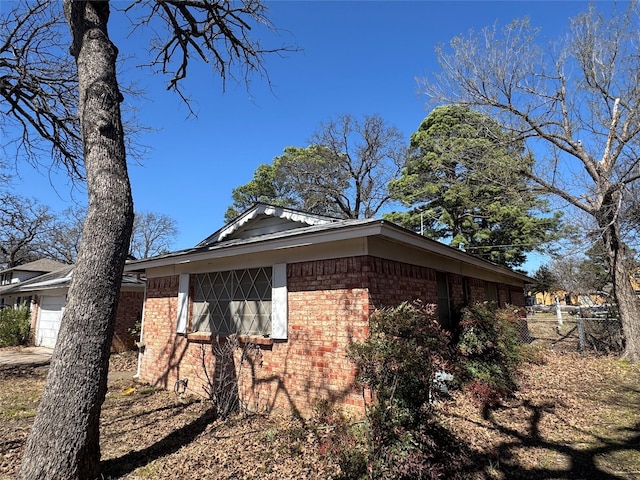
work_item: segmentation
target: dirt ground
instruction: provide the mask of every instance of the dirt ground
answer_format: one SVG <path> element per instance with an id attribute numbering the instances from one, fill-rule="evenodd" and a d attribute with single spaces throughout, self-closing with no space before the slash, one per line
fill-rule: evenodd
<path id="1" fill-rule="evenodd" d="M 515 398 L 494 409 L 481 409 L 459 392 L 437 406 L 440 423 L 473 459 L 462 466 L 461 479 L 640 479 L 640 367 L 611 357 L 582 356 L 574 352 L 551 350 L 545 344 L 523 369 L 519 393 Z M 112 479 L 332 479 L 340 472 L 333 460 L 321 454 L 326 429 L 309 421 L 272 416 L 244 415 L 223 422 L 213 421 L 206 404 L 200 398 L 161 391 L 113 376 L 102 412 L 102 437 L 103 477 Z M 47 373 L 47 366 L 0 369 L 0 479 L 12 478 L 17 470 L 22 449 L 34 417 Z M 112 357 L 111 371 L 133 372 L 136 360 L 131 354 Z"/>

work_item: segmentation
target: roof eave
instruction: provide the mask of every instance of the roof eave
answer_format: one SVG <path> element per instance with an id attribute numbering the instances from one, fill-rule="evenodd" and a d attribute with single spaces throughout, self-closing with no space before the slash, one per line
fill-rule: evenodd
<path id="1" fill-rule="evenodd" d="M 296 247 L 332 241 L 339 241 L 364 236 L 372 236 L 380 233 L 381 220 L 363 225 L 347 225 L 327 231 L 309 232 L 287 235 L 286 237 L 261 240 L 257 239 L 240 245 L 212 245 L 207 248 L 202 247 L 196 251 L 192 249 L 179 251 L 164 257 L 135 261 L 125 265 L 125 272 L 132 272 L 142 273 L 147 269 L 194 262 L 208 259 L 258 253 L 280 249 Z M 298 241 L 303 235 L 308 241 L 302 242 Z"/>
<path id="2" fill-rule="evenodd" d="M 316 232 L 289 235 L 283 238 L 274 238 L 263 240 L 257 240 L 238 245 L 222 246 L 213 245 L 203 250 L 185 250 L 159 258 L 142 260 L 129 263 L 125 267 L 125 272 L 143 272 L 148 269 L 168 266 L 176 264 L 183 264 L 218 258 L 258 253 L 286 248 L 366 237 L 379 236 L 420 249 L 460 261 L 488 271 L 499 272 L 527 283 L 531 282 L 532 278 L 501 265 L 497 265 L 405 229 L 385 220 L 373 220 L 356 224 L 347 224 L 327 230 Z M 300 236 L 306 237 L 304 242 L 300 242 Z"/>
<path id="3" fill-rule="evenodd" d="M 497 271 L 519 279 L 529 284 L 533 279 L 522 273 L 513 270 L 507 267 L 490 262 L 463 251 L 410 231 L 396 225 L 390 222 L 384 222 L 388 229 L 384 231 L 391 238 L 414 247 L 423 249 L 426 241 L 429 245 L 428 250 L 433 253 L 440 254 L 486 270 Z"/>

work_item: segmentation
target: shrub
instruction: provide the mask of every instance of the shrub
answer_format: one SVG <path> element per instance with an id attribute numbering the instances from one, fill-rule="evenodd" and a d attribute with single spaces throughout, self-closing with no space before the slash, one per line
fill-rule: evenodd
<path id="1" fill-rule="evenodd" d="M 523 354 L 518 331 L 519 320 L 523 314 L 519 309 L 511 307 L 500 309 L 492 302 L 483 302 L 463 309 L 460 327 L 460 337 L 457 345 L 461 358 L 462 369 L 464 373 L 463 383 L 477 400 L 485 404 L 494 404 L 517 391 L 516 376 L 523 359 Z"/>
<path id="2" fill-rule="evenodd" d="M 343 442 L 346 447 L 343 455 L 338 457 L 345 478 L 415 479 L 439 478 L 441 469 L 434 460 L 434 450 L 438 448 L 433 434 L 437 431 L 429 401 L 432 392 L 435 374 L 449 365 L 449 336 L 439 325 L 433 311 L 417 302 L 377 311 L 370 317 L 369 336 L 364 342 L 352 344 L 347 351 L 349 357 L 358 368 L 357 380 L 364 390 L 369 390 L 373 402 L 367 405 L 364 441 L 364 449 L 349 442 Z"/>
<path id="3" fill-rule="evenodd" d="M 30 310 L 24 305 L 18 308 L 5 308 L 0 311 L 0 347 L 23 345 L 27 344 L 29 340 L 30 328 Z"/>
<path id="4" fill-rule="evenodd" d="M 340 474 L 336 476 L 336 480 L 354 480 L 367 478 L 367 455 L 366 426 L 361 422 L 351 422 L 328 401 L 320 401 L 314 407 L 314 425 L 322 425 L 316 432 L 319 439 L 318 452 L 340 466 Z"/>

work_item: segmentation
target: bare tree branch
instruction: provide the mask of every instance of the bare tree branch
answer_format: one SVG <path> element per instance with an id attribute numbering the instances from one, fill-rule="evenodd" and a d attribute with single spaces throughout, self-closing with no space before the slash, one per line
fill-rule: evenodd
<path id="1" fill-rule="evenodd" d="M 0 127 L 5 131 L 10 130 L 15 139 L 15 148 L 20 152 L 34 165 L 40 164 L 40 157 L 45 156 L 64 166 L 73 178 L 81 180 L 84 176 L 82 161 L 82 151 L 77 114 L 77 79 L 72 58 L 64 52 L 62 47 L 67 41 L 63 34 L 64 21 L 58 3 L 45 0 L 41 0 L 35 4 L 21 0 L 9 11 L 0 17 L 0 31 L 7 32 L 0 47 L 0 108 L 2 112 Z"/>
<path id="2" fill-rule="evenodd" d="M 129 250 L 130 254 L 139 259 L 158 255 L 169 252 L 178 233 L 176 225 L 176 220 L 167 215 L 151 212 L 135 212 L 133 231 Z"/>
<path id="3" fill-rule="evenodd" d="M 535 29 L 531 28 L 527 19 L 517 20 L 500 31 L 495 27 L 452 40 L 448 48 L 440 47 L 437 52 L 443 72 L 424 82 L 425 93 L 436 101 L 471 106 L 493 116 L 527 144 L 535 154 L 536 164 L 530 177 L 542 191 L 560 198 L 590 215 L 597 228 L 609 260 L 609 268 L 625 334 L 625 358 L 640 362 L 640 308 L 629 280 L 628 257 L 630 252 L 623 243 L 627 236 L 623 228 L 636 230 L 628 215 L 634 211 L 633 193 L 640 178 L 640 58 L 638 54 L 640 6 L 632 1 L 621 14 L 613 6 L 613 14 L 606 18 L 597 12 L 595 6 L 572 20 L 570 33 L 558 43 L 558 52 L 544 47 Z"/>
<path id="4" fill-rule="evenodd" d="M 0 206 L 0 263 L 9 268 L 38 259 L 43 257 L 46 236 L 50 231 L 54 217 L 49 208 L 32 199 L 19 196 L 5 191 L 1 196 L 2 202 Z"/>
<path id="5" fill-rule="evenodd" d="M 240 76 L 248 85 L 252 74 L 256 73 L 269 81 L 268 74 L 263 62 L 264 56 L 268 54 L 280 54 L 297 51 L 297 48 L 286 46 L 266 48 L 257 39 L 252 37 L 252 25 L 259 25 L 273 32 L 277 31 L 266 15 L 267 9 L 263 1 L 257 0 L 243 0 L 239 1 L 223 0 L 214 2 L 206 0 L 140 0 L 133 3 L 126 11 L 131 12 L 137 7 L 146 7 L 144 17 L 133 22 L 138 26 L 161 25 L 165 30 L 152 40 L 152 51 L 154 55 L 149 66 L 158 68 L 163 73 L 169 76 L 167 89 L 176 91 L 191 110 L 190 102 L 181 88 L 181 83 L 187 77 L 191 59 L 196 58 L 211 65 L 214 71 L 221 77 L 224 91 L 227 78 L 236 79 L 235 70 L 239 70 Z"/>

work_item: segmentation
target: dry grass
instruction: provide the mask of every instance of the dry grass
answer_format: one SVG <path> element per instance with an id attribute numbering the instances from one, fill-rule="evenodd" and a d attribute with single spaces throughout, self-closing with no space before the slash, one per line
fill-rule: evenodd
<path id="1" fill-rule="evenodd" d="M 639 479 L 640 472 L 640 367 L 608 357 L 581 356 L 576 353 L 561 353 L 545 351 L 537 353 L 538 363 L 529 363 L 523 371 L 520 388 L 515 398 L 495 409 L 480 409 L 459 393 L 455 393 L 455 400 L 442 408 L 443 420 L 448 429 L 460 438 L 465 439 L 481 463 L 476 469 L 466 473 L 474 478 L 571 479 Z"/>
<path id="2" fill-rule="evenodd" d="M 440 422 L 462 445 L 469 461 L 460 467 L 464 479 L 640 479 L 640 367 L 608 357 L 581 356 L 573 352 L 548 350 L 548 345 L 557 339 L 557 333 L 538 332 L 530 362 L 523 370 L 519 392 L 515 398 L 495 409 L 481 409 L 457 391 L 452 400 L 438 405 Z M 178 396 L 171 392 L 157 391 L 125 379 L 111 380 L 102 415 L 103 472 L 106 479 L 175 479 L 196 478 L 219 479 L 334 479 L 338 470 L 333 460 L 320 454 L 324 429 L 289 417 L 243 416 L 223 422 L 212 421 L 207 405 L 195 397 Z M 45 380 L 46 367 L 0 370 L 0 479 L 10 478 L 15 474 Z M 133 360 L 122 357 L 112 363 L 112 370 L 132 369 Z"/>

